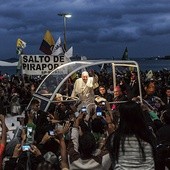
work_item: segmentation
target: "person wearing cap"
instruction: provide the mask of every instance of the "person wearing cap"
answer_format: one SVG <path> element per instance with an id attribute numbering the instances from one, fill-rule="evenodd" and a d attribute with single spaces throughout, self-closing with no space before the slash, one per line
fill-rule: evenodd
<path id="1" fill-rule="evenodd" d="M 86 106 L 91 103 L 94 103 L 94 89 L 98 87 L 98 76 L 93 73 L 92 76 L 94 77 L 90 77 L 88 72 L 87 71 L 83 71 L 81 75 L 81 78 L 79 78 L 75 81 L 73 90 L 71 96 L 71 97 L 75 97 L 78 96 L 81 102 L 79 106 L 77 107 L 80 108 L 82 107 L 80 106 Z"/>
<path id="2" fill-rule="evenodd" d="M 109 103 L 105 98 L 98 96 L 95 98 L 96 109 L 96 113 L 97 112 L 101 110 L 102 114 L 102 116 L 106 117 L 106 115 L 110 115 L 110 116 L 113 121 L 113 117 L 111 108 Z"/>

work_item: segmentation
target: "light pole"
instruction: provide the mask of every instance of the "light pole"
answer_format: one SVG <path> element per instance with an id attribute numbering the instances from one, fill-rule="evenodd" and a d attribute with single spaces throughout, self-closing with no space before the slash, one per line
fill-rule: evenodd
<path id="1" fill-rule="evenodd" d="M 71 17 L 72 15 L 68 13 L 59 13 L 58 15 L 63 17 L 64 25 L 64 47 L 65 51 L 67 51 L 67 47 L 66 34 L 66 19 Z"/>

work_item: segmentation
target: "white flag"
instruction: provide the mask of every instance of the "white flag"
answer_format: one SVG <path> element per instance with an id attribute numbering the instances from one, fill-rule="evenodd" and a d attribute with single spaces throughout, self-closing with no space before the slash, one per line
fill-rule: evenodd
<path id="1" fill-rule="evenodd" d="M 59 55 L 59 54 L 63 53 L 63 50 L 61 42 L 61 38 L 59 37 L 53 49 L 52 54 L 53 55 Z"/>
<path id="2" fill-rule="evenodd" d="M 58 48 L 54 53 L 51 54 L 57 56 L 60 54 L 64 53 L 62 47 Z"/>
<path id="3" fill-rule="evenodd" d="M 71 62 L 71 59 L 70 59 L 73 55 L 73 47 L 71 47 L 66 53 L 65 51 L 64 57 L 67 62 Z"/>
<path id="4" fill-rule="evenodd" d="M 150 71 L 148 71 L 147 75 L 146 73 L 146 78 L 149 79 L 151 79 L 153 77 L 153 73 L 151 69 Z"/>
<path id="5" fill-rule="evenodd" d="M 64 56 L 68 58 L 71 58 L 73 55 L 73 47 L 72 47 L 66 52 L 65 52 Z"/>

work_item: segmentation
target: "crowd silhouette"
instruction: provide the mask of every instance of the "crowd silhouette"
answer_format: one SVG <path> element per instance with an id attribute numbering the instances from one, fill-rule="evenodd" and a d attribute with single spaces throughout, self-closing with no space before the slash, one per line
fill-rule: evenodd
<path id="1" fill-rule="evenodd" d="M 166 70 L 158 71 L 153 72 L 153 76 L 149 79 L 146 72 L 140 72 L 142 99 L 142 103 L 139 96 L 139 86 L 136 72 L 128 70 L 121 74 L 117 73 L 116 87 L 113 87 L 113 78 L 112 73 L 107 72 L 107 69 L 98 71 L 84 72 L 74 79 L 70 78 L 67 87 L 63 85 L 55 97 L 56 102 L 52 103 L 46 112 L 41 107 L 42 101 L 36 98 L 32 99 L 34 93 L 44 77 L 38 76 L 16 75 L 7 75 L 9 74 L 0 75 L 0 116 L 1 128 L 0 151 L 0 169 L 8 170 L 19 169 L 17 170 L 26 169 L 34 170 L 45 169 L 60 169 L 64 170 L 73 169 L 77 170 L 84 169 L 98 170 L 123 169 L 155 169 L 162 170 L 166 168 L 170 168 L 170 138 L 169 134 L 170 112 L 170 71 Z M 8 117 L 16 117 L 18 123 L 12 131 L 13 135 L 8 141 L 7 137 L 10 130 L 7 125 L 6 121 Z M 78 103 L 68 103 L 63 101 L 63 97 L 66 93 L 80 99 Z M 43 94 L 48 93 L 48 87 L 43 87 Z M 79 81 L 83 84 L 74 83 Z M 11 126 L 16 122 L 11 122 Z"/>

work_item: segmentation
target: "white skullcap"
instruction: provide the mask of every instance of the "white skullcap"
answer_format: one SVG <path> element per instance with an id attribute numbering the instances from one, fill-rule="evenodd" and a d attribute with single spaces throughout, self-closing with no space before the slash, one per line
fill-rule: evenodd
<path id="1" fill-rule="evenodd" d="M 83 71 L 82 74 L 82 75 L 89 76 L 89 73 L 87 71 Z"/>

